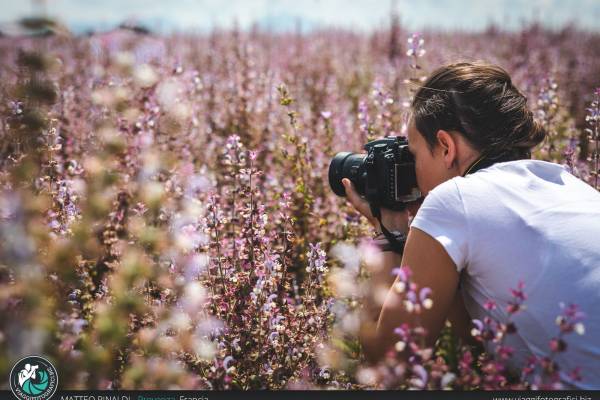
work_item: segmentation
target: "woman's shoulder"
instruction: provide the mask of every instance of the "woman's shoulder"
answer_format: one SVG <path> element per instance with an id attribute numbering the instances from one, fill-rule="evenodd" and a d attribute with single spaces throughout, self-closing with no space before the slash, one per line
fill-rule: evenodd
<path id="1" fill-rule="evenodd" d="M 527 160 L 517 160 L 497 163 L 476 172 L 465 177 L 456 177 L 452 179 L 460 191 L 484 191 L 496 186 L 505 185 L 516 187 L 520 185 L 526 188 L 538 187 L 539 185 L 552 184 L 557 184 L 564 185 L 568 183 L 575 183 L 576 178 L 568 172 L 567 168 L 563 165 L 540 160 L 525 159 Z"/>
<path id="2" fill-rule="evenodd" d="M 521 160 L 508 161 L 496 163 L 473 174 L 468 175 L 463 179 L 468 180 L 474 177 L 483 178 L 488 178 L 496 177 L 500 175 L 526 176 L 537 177 L 544 179 L 552 178 L 569 172 L 568 171 L 565 165 L 541 160 L 529 159 L 523 159 Z"/>
<path id="3" fill-rule="evenodd" d="M 480 203 L 494 204 L 503 203 L 503 197 L 510 205 L 516 199 L 523 197 L 536 196 L 552 197 L 556 195 L 557 199 L 563 196 L 566 191 L 585 189 L 580 186 L 588 186 L 569 173 L 563 165 L 539 160 L 532 160 L 528 159 L 497 163 L 464 177 L 458 176 L 441 183 L 431 190 L 426 197 L 423 204 L 435 207 L 441 207 L 445 208 L 454 207 L 463 208 L 465 201 L 476 201 Z"/>
<path id="4" fill-rule="evenodd" d="M 551 173 L 561 173 L 566 171 L 562 165 L 552 163 L 538 160 L 531 160 L 519 160 L 497 163 L 466 176 L 457 176 L 441 183 L 431 190 L 429 193 L 435 197 L 453 195 L 460 191 L 460 189 L 482 182 L 492 182 L 499 177 L 506 177 L 524 175 L 533 170 L 538 172 Z"/>
<path id="5" fill-rule="evenodd" d="M 421 214 L 430 213 L 435 213 L 442 212 L 448 219 L 452 216 L 458 218 L 464 214 L 463 198 L 456 178 L 452 178 L 439 184 L 429 191 L 419 209 Z"/>
<path id="6" fill-rule="evenodd" d="M 592 207 L 597 210 L 600 205 L 600 193 L 584 181 L 571 174 L 564 165 L 540 160 L 518 160 L 495 164 L 465 177 L 455 177 L 441 185 L 438 195 L 443 197 L 442 203 L 448 199 L 459 198 L 464 208 L 471 215 L 480 215 L 482 219 L 494 218 L 494 213 L 505 218 L 509 215 L 528 215 L 553 208 L 569 205 L 583 211 Z"/>
<path id="7" fill-rule="evenodd" d="M 533 204 L 532 200 L 536 198 L 543 199 L 545 204 L 574 199 L 600 201 L 600 193 L 583 181 L 572 175 L 564 165 L 540 160 L 526 159 L 497 163 L 464 177 L 458 176 L 441 183 L 431 190 L 426 197 L 423 204 L 447 208 L 452 207 L 455 203 L 473 202 L 495 204 L 505 203 L 512 205 L 521 198 L 524 203 Z"/>
<path id="8" fill-rule="evenodd" d="M 436 202 L 441 201 L 443 202 L 453 200 L 460 200 L 460 194 L 457 177 L 455 177 L 441 183 L 429 191 L 429 192 L 425 198 L 424 203 L 428 201 L 431 202 L 435 201 Z"/>
<path id="9" fill-rule="evenodd" d="M 498 170 L 502 171 L 521 170 L 525 169 L 529 170 L 549 172 L 556 172 L 567 171 L 566 166 L 561 164 L 546 161 L 542 160 L 532 159 L 522 159 L 520 160 L 508 161 L 496 163 L 482 170 L 483 171 L 487 170 L 490 171 Z"/>

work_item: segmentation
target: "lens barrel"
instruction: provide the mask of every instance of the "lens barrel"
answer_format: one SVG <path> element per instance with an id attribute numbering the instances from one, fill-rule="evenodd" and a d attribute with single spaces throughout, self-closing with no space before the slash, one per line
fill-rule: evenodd
<path id="1" fill-rule="evenodd" d="M 349 152 L 340 152 L 335 155 L 330 163 L 328 175 L 330 187 L 337 196 L 346 197 L 345 189 L 341 181 L 343 178 L 347 178 L 351 180 L 359 194 L 364 194 L 365 178 L 365 174 L 363 164 L 366 154 L 362 154 Z"/>

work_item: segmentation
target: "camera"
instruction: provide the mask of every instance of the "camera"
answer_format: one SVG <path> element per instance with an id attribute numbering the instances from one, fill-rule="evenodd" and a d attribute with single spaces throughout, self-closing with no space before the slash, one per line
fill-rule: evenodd
<path id="1" fill-rule="evenodd" d="M 344 152 L 337 153 L 330 163 L 328 176 L 330 186 L 335 194 L 342 197 L 346 196 L 345 189 L 341 181 L 345 177 L 352 181 L 358 193 L 365 198 L 371 205 L 398 211 L 403 210 L 407 204 L 420 198 L 421 194 L 417 186 L 414 159 L 408 148 L 408 141 L 405 137 L 397 136 L 386 136 L 386 137 L 369 142 L 364 145 L 367 154 Z"/>

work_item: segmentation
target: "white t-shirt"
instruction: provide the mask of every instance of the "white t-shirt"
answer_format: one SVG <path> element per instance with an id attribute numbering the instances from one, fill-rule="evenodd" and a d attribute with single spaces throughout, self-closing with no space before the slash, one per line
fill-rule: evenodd
<path id="1" fill-rule="evenodd" d="M 516 349 L 509 366 L 519 369 L 531 354 L 541 357 L 550 355 L 549 341 L 560 333 L 555 319 L 561 313 L 560 302 L 577 304 L 586 315 L 583 321 L 585 332 L 582 336 L 574 332 L 566 334 L 567 350 L 554 358 L 561 369 L 561 380 L 566 388 L 600 389 L 600 193 L 590 186 L 572 175 L 562 165 L 536 160 L 520 160 L 498 163 L 463 177 L 456 177 L 440 184 L 429 192 L 410 225 L 427 233 L 441 243 L 461 273 L 460 288 L 470 318 L 483 320 L 486 314 L 501 322 L 506 322 L 508 317 L 506 306 L 512 298 L 510 289 L 517 287 L 519 280 L 525 282 L 526 308 L 513 315 L 512 319 L 519 331 L 507 336 L 505 343 Z M 582 382 L 575 382 L 568 377 L 568 372 L 577 366 L 581 367 Z M 488 299 L 494 300 L 498 307 L 491 312 L 482 307 Z"/>

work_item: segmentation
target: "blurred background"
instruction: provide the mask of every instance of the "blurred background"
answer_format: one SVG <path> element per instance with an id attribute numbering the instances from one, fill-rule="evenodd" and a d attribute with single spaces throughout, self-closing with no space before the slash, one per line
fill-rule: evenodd
<path id="1" fill-rule="evenodd" d="M 237 0 L 179 0 L 175 2 L 166 2 L 159 0 L 31 0 L 27 1 L 4 1 L 0 29 L 5 34 L 19 29 L 11 23 L 23 18 L 44 16 L 59 20 L 71 30 L 76 33 L 111 29 L 125 22 L 144 26 L 152 30 L 165 32 L 180 31 L 206 31 L 216 27 L 229 28 L 237 24 L 241 29 L 256 26 L 266 30 L 275 31 L 301 30 L 308 31 L 325 27 L 341 27 L 355 30 L 368 31 L 387 23 L 391 11 L 400 14 L 403 25 L 410 30 L 430 29 L 447 30 L 481 31 L 493 25 L 502 29 L 516 30 L 535 21 L 549 29 L 560 29 L 569 24 L 576 24 L 579 29 L 597 31 L 600 27 L 600 2 L 596 0 L 488 0 L 484 1 L 440 0 L 413 1 L 407 0 Z"/>
<path id="2" fill-rule="evenodd" d="M 600 190 L 600 0 L 413 1 L 405 0 L 169 0 L 1 0 L 0 22 L 0 376 L 7 377 L 16 360 L 31 354 L 45 355 L 58 369 L 61 389 L 316 389 L 508 389 L 533 387 L 508 374 L 484 348 L 465 350 L 446 326 L 435 348 L 419 348 L 420 336 L 400 337 L 395 350 L 418 353 L 418 364 L 407 364 L 394 353 L 375 367 L 365 363 L 357 336 L 366 302 L 384 299 L 390 286 L 370 287 L 369 273 L 377 264 L 377 253 L 362 240 L 374 233 L 365 219 L 329 188 L 328 167 L 333 156 L 342 151 L 362 152 L 365 142 L 406 132 L 406 116 L 416 90 L 434 69 L 449 62 L 484 60 L 504 67 L 549 135 L 533 154 L 533 158 L 562 164 L 576 176 Z M 544 362 L 531 371 L 542 389 L 557 387 L 556 364 Z M 566 356 L 553 354 L 565 381 L 579 374 L 567 349 Z M 411 310 L 431 303 L 407 281 Z M 559 329 L 551 318 L 548 339 Z M 8 380 L 0 379 L 0 390 L 8 390 Z M 564 290 L 566 304 L 573 294 Z"/>

